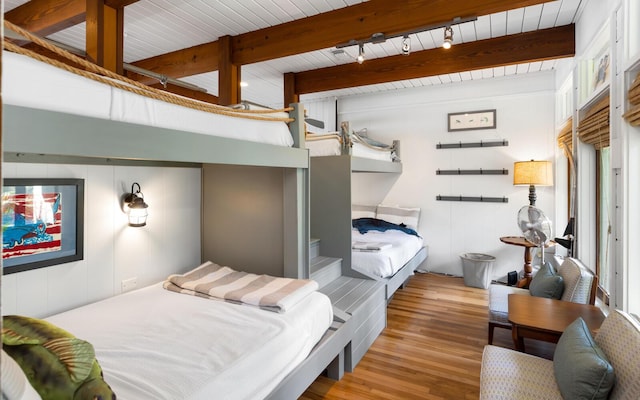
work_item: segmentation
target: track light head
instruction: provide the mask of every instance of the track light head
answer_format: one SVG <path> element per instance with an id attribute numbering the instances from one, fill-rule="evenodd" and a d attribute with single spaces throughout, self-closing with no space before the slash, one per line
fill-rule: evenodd
<path id="1" fill-rule="evenodd" d="M 452 27 L 448 26 L 444 28 L 444 41 L 442 47 L 446 49 L 447 49 L 451 48 L 453 40 L 453 32 Z"/>
<path id="2" fill-rule="evenodd" d="M 405 55 L 409 55 L 411 50 L 411 46 L 410 37 L 408 36 L 404 36 L 402 42 L 402 54 Z"/>
<path id="3" fill-rule="evenodd" d="M 364 50 L 364 46 L 365 45 L 361 44 L 359 46 L 359 53 L 356 60 L 357 60 L 358 63 L 361 64 L 364 62 L 365 58 Z"/>

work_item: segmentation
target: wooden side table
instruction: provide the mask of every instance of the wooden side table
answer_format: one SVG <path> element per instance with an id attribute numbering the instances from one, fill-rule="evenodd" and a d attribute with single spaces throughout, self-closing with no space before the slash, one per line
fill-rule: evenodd
<path id="1" fill-rule="evenodd" d="M 588 304 L 582 304 L 521 294 L 509 294 L 508 299 L 508 319 L 512 324 L 512 335 L 516 349 L 524 352 L 524 337 L 556 343 L 568 325 L 575 321 L 578 317 L 582 317 L 592 333 L 596 333 L 606 317 L 598 307 Z"/>
<path id="2" fill-rule="evenodd" d="M 528 287 L 530 282 L 532 278 L 532 259 L 531 248 L 537 247 L 536 245 L 528 241 L 524 237 L 514 236 L 505 236 L 500 238 L 501 242 L 512 245 L 520 246 L 524 247 L 524 277 L 518 282 L 517 287 L 522 288 Z"/>

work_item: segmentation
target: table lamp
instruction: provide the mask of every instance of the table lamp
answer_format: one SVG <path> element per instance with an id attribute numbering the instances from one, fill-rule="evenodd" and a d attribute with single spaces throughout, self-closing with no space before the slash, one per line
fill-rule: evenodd
<path id="1" fill-rule="evenodd" d="M 553 186 L 552 165 L 551 161 L 539 161 L 532 160 L 528 161 L 519 161 L 514 163 L 513 185 L 529 185 L 529 201 L 531 206 L 535 206 L 536 199 L 535 186 Z"/>

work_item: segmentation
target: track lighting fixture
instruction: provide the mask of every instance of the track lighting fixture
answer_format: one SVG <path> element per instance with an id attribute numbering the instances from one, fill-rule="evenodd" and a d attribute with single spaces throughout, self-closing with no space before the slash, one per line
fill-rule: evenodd
<path id="1" fill-rule="evenodd" d="M 444 41 L 442 47 L 445 49 L 450 49 L 452 45 L 453 39 L 453 31 L 451 27 L 447 25 L 444 29 Z"/>
<path id="2" fill-rule="evenodd" d="M 410 55 L 411 47 L 410 37 L 408 36 L 404 36 L 402 42 L 402 54 L 406 56 Z"/>
<path id="3" fill-rule="evenodd" d="M 358 63 L 362 64 L 365 58 L 364 53 L 364 43 L 378 44 L 383 43 L 388 39 L 403 37 L 402 41 L 401 50 L 403 55 L 409 55 L 411 51 L 410 35 L 437 29 L 445 28 L 443 47 L 447 49 L 451 47 L 453 40 L 453 31 L 451 26 L 469 22 L 476 21 L 478 17 L 471 16 L 469 17 L 456 17 L 451 20 L 420 27 L 409 31 L 386 34 L 382 32 L 377 32 L 366 38 L 357 40 L 353 39 L 346 42 L 337 44 L 336 49 L 341 49 L 345 47 L 359 45 L 359 53 L 356 59 Z"/>
<path id="4" fill-rule="evenodd" d="M 365 45 L 361 44 L 359 46 L 359 53 L 356 60 L 357 60 L 358 63 L 361 64 L 363 63 L 365 59 L 364 50 L 364 46 Z"/>

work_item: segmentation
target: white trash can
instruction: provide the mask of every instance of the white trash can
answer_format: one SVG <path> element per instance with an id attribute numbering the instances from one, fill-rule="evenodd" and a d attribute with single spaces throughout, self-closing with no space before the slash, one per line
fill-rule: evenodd
<path id="1" fill-rule="evenodd" d="M 476 253 L 465 253 L 460 256 L 463 268 L 464 282 L 466 286 L 468 286 L 487 289 L 491 282 L 493 267 L 495 261 L 495 257 L 486 254 Z"/>

